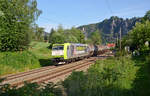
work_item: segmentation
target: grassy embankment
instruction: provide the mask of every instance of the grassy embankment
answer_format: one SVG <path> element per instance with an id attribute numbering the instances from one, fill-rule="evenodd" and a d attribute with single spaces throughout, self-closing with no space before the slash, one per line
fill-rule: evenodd
<path id="1" fill-rule="evenodd" d="M 0 77 L 1 75 L 5 75 L 7 74 L 21 72 L 26 71 L 32 69 L 39 68 L 43 66 L 50 65 L 51 63 L 50 59 L 51 57 L 51 50 L 47 48 L 49 45 L 49 43 L 39 42 L 33 42 L 30 44 L 30 48 L 28 50 L 20 52 L 0 52 Z"/>

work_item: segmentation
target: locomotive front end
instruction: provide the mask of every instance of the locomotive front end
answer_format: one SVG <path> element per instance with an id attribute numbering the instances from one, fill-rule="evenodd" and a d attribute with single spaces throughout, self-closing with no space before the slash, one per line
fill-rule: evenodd
<path id="1" fill-rule="evenodd" d="M 62 62 L 64 59 L 64 44 L 54 44 L 52 48 L 52 60 L 54 63 L 58 62 Z"/>

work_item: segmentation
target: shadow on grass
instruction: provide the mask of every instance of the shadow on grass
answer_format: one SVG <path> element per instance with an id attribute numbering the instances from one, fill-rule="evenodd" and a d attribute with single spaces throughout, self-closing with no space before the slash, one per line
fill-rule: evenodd
<path id="1" fill-rule="evenodd" d="M 43 68 L 45 66 L 50 66 L 54 65 L 51 60 L 52 59 L 39 59 L 40 64 Z"/>
<path id="2" fill-rule="evenodd" d="M 133 87 L 134 96 L 149 96 L 150 92 L 150 57 L 146 56 L 141 56 L 143 57 L 137 57 L 132 59 L 136 62 L 137 65 L 135 65 L 140 67 L 140 68 L 136 74 L 136 79 L 134 80 Z"/>

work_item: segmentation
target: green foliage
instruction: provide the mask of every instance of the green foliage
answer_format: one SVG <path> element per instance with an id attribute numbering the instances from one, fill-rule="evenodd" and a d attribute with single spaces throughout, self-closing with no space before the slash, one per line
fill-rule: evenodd
<path id="1" fill-rule="evenodd" d="M 134 26 L 132 30 L 130 30 L 130 31 L 122 40 L 122 48 L 124 48 L 126 46 L 130 46 L 131 51 L 137 50 L 141 52 L 140 53 L 144 54 L 146 53 L 150 53 L 148 52 L 150 49 L 150 11 L 147 11 L 147 12 L 143 18 L 141 20 L 143 21 L 136 23 L 135 28 Z"/>
<path id="2" fill-rule="evenodd" d="M 52 50 L 48 49 L 49 43 L 40 42 L 34 41 L 30 43 L 30 47 L 32 47 L 28 50 L 35 55 L 38 59 L 47 59 L 51 58 L 51 51 Z"/>
<path id="3" fill-rule="evenodd" d="M 73 37 L 77 39 L 78 40 L 73 42 L 85 43 L 85 37 L 83 33 L 83 32 L 80 31 L 80 30 L 73 27 L 69 30 L 67 30 L 71 32 L 70 33 L 70 35 L 75 36 Z M 68 32 L 68 33 L 69 33 L 69 32 Z"/>
<path id="4" fill-rule="evenodd" d="M 143 51 L 149 50 L 149 46 L 145 45 L 146 42 L 149 42 L 150 45 L 150 21 L 147 21 L 143 23 L 136 23 L 136 26 L 129 32 L 128 37 L 124 38 L 123 43 L 125 45 L 127 45 L 131 47 L 131 49 Z"/>
<path id="5" fill-rule="evenodd" d="M 101 35 L 99 32 L 99 30 L 96 30 L 96 31 L 92 33 L 89 40 L 90 40 L 90 43 L 98 45 L 102 44 L 102 40 Z"/>
<path id="6" fill-rule="evenodd" d="M 132 85 L 135 78 L 136 72 L 138 68 L 135 65 L 135 64 L 130 57 L 122 57 L 120 58 L 112 58 L 105 60 L 100 60 L 95 63 L 97 64 L 92 65 L 89 69 L 87 73 L 81 72 L 73 72 L 63 83 L 63 84 L 66 89 L 67 94 L 68 92 L 68 96 L 130 96 L 132 92 L 128 91 L 131 89 L 132 89 Z"/>
<path id="7" fill-rule="evenodd" d="M 85 83 L 87 82 L 87 78 L 85 74 L 82 72 L 72 72 L 72 73 L 63 83 L 63 85 L 66 89 L 67 94 L 68 92 L 68 96 L 85 96 Z"/>
<path id="8" fill-rule="evenodd" d="M 137 66 L 139 66 L 139 69 L 136 74 L 136 77 L 133 84 L 133 89 L 132 87 L 134 95 L 135 96 L 149 96 L 150 92 L 149 89 L 150 91 L 150 81 L 149 83 L 150 79 L 150 69 L 149 71 L 150 65 L 150 55 L 144 56 L 143 54 L 142 56 L 134 57 L 134 59 L 133 59 L 136 63 Z"/>
<path id="9" fill-rule="evenodd" d="M 14 73 L 16 73 L 26 71 L 44 66 L 52 65 L 52 63 L 50 59 L 51 57 L 51 51 L 52 50 L 48 49 L 49 43 L 39 42 L 35 42 L 35 41 L 31 43 L 30 44 L 30 49 L 26 50 L 27 51 L 13 52 L 0 52 L 0 76 L 3 75 Z"/>
<path id="10" fill-rule="evenodd" d="M 25 84 L 23 87 L 19 88 L 13 87 L 11 88 L 9 84 L 1 85 L 0 86 L 0 96 L 62 96 L 62 93 L 60 88 L 57 88 L 59 87 L 55 84 L 51 83 L 45 84 L 42 86 L 41 86 L 36 83 L 29 83 L 25 82 L 24 84 Z"/>
<path id="11" fill-rule="evenodd" d="M 148 10 L 143 18 L 143 21 L 149 20 L 150 22 L 150 10 L 149 11 Z"/>
<path id="12" fill-rule="evenodd" d="M 36 27 L 35 31 L 36 29 L 35 35 L 36 39 L 35 40 L 39 41 L 43 41 L 44 39 L 44 28 L 36 26 Z"/>
<path id="13" fill-rule="evenodd" d="M 11 51 L 22 50 L 26 48 L 30 42 L 31 41 L 30 36 L 31 36 L 29 32 L 31 32 L 31 25 L 37 18 L 40 14 L 41 13 L 37 8 L 37 4 L 36 0 L 24 0 L 24 2 L 23 2 L 19 0 L 0 0 L 0 34 L 0 51 Z"/>
<path id="14" fill-rule="evenodd" d="M 59 26 L 58 30 L 56 31 L 53 29 L 52 28 L 49 36 L 49 41 L 51 45 L 57 43 L 64 43 L 64 28 L 63 30 L 62 26 Z"/>
<path id="15" fill-rule="evenodd" d="M 47 43 L 48 39 L 48 35 L 45 34 L 44 37 L 44 41 L 46 41 Z"/>
<path id="16" fill-rule="evenodd" d="M 4 52 L 0 53 L 0 75 L 4 74 L 2 75 L 13 73 L 19 72 L 26 71 L 30 69 L 39 68 L 40 66 L 40 64 L 36 56 L 32 53 L 28 51 L 24 51 L 22 52 Z"/>
<path id="17" fill-rule="evenodd" d="M 49 37 L 49 41 L 51 44 L 60 43 L 69 43 L 67 42 L 72 43 L 85 43 L 84 37 L 85 39 L 84 35 L 80 30 L 73 27 L 70 29 L 65 29 L 67 30 L 63 29 L 62 25 L 61 27 L 60 25 L 56 31 L 53 29 L 52 29 Z"/>
<path id="18" fill-rule="evenodd" d="M 53 39 L 53 35 L 56 31 L 52 28 L 49 35 L 49 43 L 53 43 L 54 42 Z"/>

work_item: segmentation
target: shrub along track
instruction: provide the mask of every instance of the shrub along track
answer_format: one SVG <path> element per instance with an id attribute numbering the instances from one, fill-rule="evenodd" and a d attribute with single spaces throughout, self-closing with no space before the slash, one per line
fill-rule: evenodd
<path id="1" fill-rule="evenodd" d="M 37 82 L 39 84 L 45 82 L 45 83 L 49 82 L 53 82 L 57 83 L 55 82 L 62 80 L 70 74 L 74 70 L 85 70 L 98 59 L 103 59 L 107 57 L 100 57 L 102 58 L 96 57 L 91 57 L 88 59 L 86 59 L 75 62 L 69 64 L 57 66 L 52 66 L 44 67 L 39 69 L 35 69 L 27 72 L 18 73 L 18 74 L 9 75 L 1 77 L 2 78 L 7 78 L 1 83 L 4 84 L 11 84 L 12 86 L 16 86 L 20 87 L 24 85 L 24 81 L 30 82 L 34 83 L 32 82 Z"/>

